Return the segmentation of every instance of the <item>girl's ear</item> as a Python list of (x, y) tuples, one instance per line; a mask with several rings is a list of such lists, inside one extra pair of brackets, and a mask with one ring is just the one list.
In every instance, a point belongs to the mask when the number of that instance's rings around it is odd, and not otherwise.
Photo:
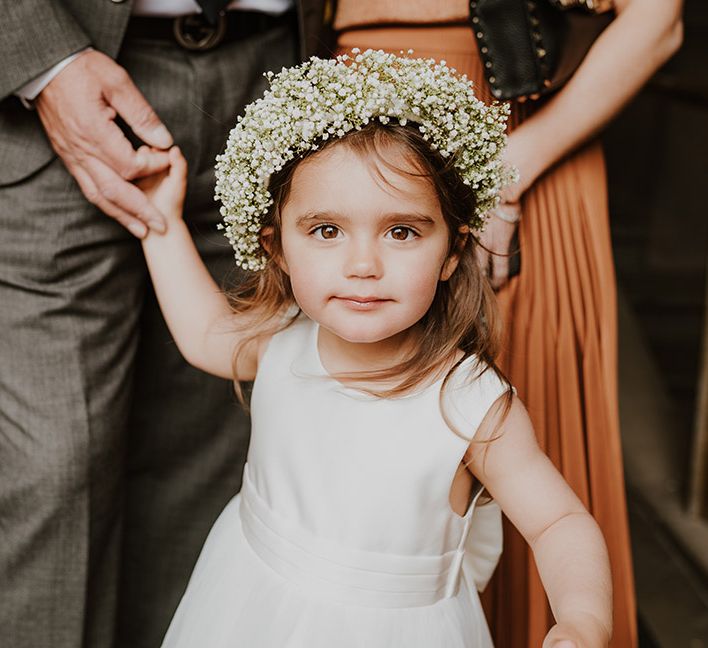
[(460, 257), (466, 245), (469, 235), (469, 228), (465, 226), (461, 227), (453, 250), (444, 263), (441, 270), (439, 281), (447, 281), (454, 273), (459, 263)]
[(273, 258), (280, 268), (287, 274), (289, 275), (287, 265), (282, 254), (274, 254), (274, 243), (275, 231), (273, 226), (267, 226), (262, 229), (260, 235), (260, 243), (268, 255)]

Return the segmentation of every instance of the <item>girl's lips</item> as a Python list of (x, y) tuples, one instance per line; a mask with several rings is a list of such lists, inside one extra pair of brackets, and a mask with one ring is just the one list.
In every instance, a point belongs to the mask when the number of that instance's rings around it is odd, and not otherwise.
[(372, 310), (390, 301), (389, 299), (384, 299), (372, 296), (337, 296), (333, 298), (343, 303), (352, 309), (365, 311)]

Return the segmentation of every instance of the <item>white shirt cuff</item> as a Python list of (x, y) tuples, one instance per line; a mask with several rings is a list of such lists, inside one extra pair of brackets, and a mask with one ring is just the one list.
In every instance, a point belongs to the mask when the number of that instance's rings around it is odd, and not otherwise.
[(33, 108), (32, 102), (47, 85), (68, 65), (83, 52), (91, 50), (93, 48), (85, 48), (85, 49), (70, 55), (17, 90), (14, 94), (19, 97), (21, 101), (26, 108)]

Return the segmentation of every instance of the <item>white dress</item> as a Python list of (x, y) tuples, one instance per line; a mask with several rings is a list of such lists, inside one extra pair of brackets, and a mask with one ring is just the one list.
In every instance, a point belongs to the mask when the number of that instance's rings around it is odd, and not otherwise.
[[(241, 492), (227, 506), (210, 532), (186, 591), (163, 642), (163, 648), (355, 648), (489, 648), (492, 644), (477, 593), (491, 575), (501, 551), (501, 519), (497, 505), (476, 506), (474, 500), (464, 517), (453, 512), (449, 504), (450, 485), (469, 442), (449, 429), (439, 408), (440, 381), (411, 395), (394, 399), (378, 399), (342, 385), (326, 373), (317, 351), (318, 325), (301, 315), (292, 326), (272, 338), (260, 364), (252, 395), (252, 438)], [(459, 431), (471, 437), (492, 403), (507, 389), (491, 369), (480, 374), (476, 359), (468, 358), (445, 391), (445, 411)]]

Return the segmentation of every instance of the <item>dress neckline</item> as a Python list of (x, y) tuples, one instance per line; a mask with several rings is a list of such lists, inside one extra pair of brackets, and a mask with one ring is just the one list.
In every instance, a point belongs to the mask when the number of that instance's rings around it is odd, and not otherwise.
[[(439, 378), (406, 394), (388, 399), (384, 399), (357, 388), (346, 385), (333, 376), (323, 364), (319, 349), (319, 338), (320, 324), (301, 313), (307, 324), (308, 328), (307, 341), (304, 349), (298, 360), (296, 368), (304, 370), (305, 374), (321, 380), (341, 393), (355, 398), (359, 400), (401, 400), (411, 398), (420, 397), (432, 391), (439, 392), (445, 376)], [(465, 359), (463, 363), (455, 371), (459, 371), (473, 362), (476, 357), (474, 355)]]

